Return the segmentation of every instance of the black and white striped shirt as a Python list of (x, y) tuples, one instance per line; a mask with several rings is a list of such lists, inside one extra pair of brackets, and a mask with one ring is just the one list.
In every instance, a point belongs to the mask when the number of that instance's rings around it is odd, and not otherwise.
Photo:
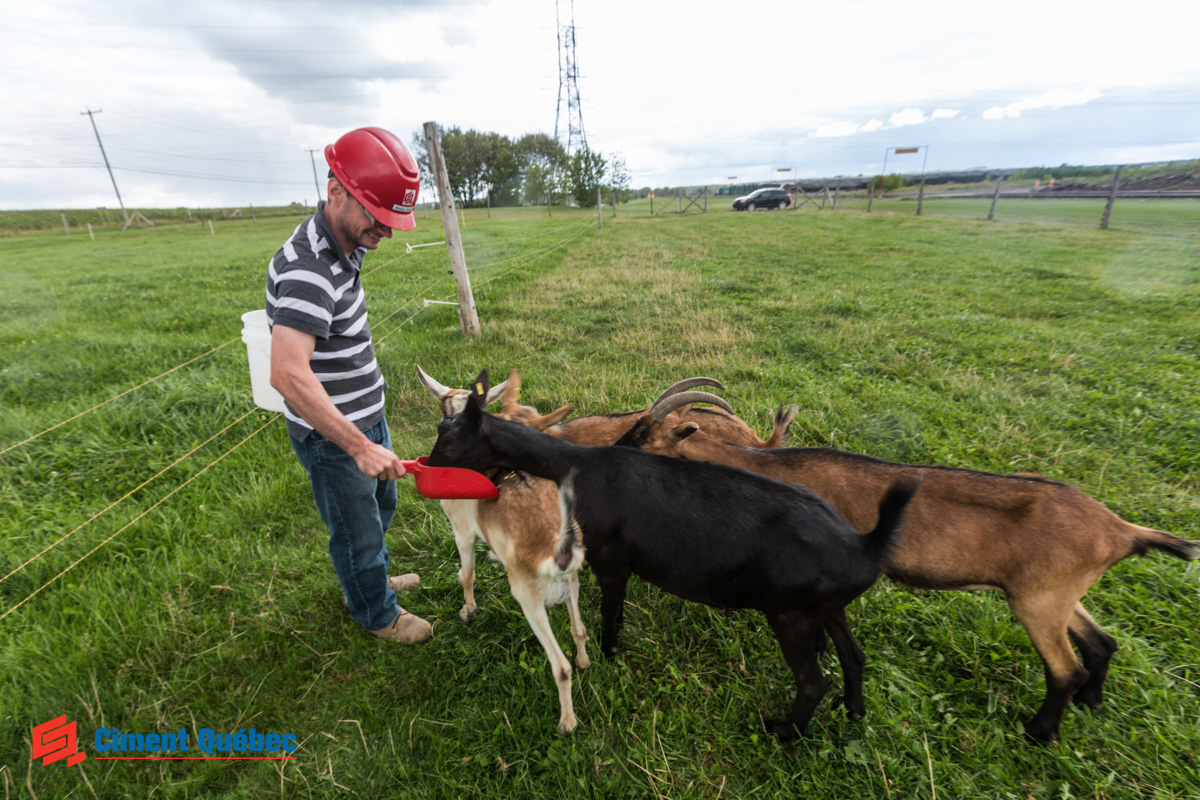
[[(315, 215), (302, 222), (270, 261), (266, 287), (266, 311), (270, 325), (281, 325), (315, 335), (317, 342), (309, 365), (340, 412), (361, 430), (368, 430), (385, 415), (384, 396), (387, 386), (376, 360), (369, 328), (360, 271), (366, 249), (360, 248), (348, 256), (344, 255), (325, 218), (322, 201)], [(284, 409), (289, 433), (301, 442), (314, 430), (289, 405)]]

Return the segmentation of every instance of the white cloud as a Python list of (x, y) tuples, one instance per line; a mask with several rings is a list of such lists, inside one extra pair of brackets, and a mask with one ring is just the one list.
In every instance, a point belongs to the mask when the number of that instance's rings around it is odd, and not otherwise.
[(952, 118), (957, 117), (960, 112), (959, 109), (938, 108), (933, 112), (930, 118), (934, 120), (945, 118)]
[(926, 122), (928, 119), (922, 110), (918, 108), (908, 108), (891, 114), (888, 121), (888, 127), (892, 128), (920, 124)]
[(859, 128), (859, 132), (871, 132), (879, 129), (883, 127), (883, 122), (877, 119), (873, 119), (868, 122)]
[(1097, 99), (1101, 96), (1101, 92), (1094, 88), (1073, 91), (1060, 88), (1055, 88), (1037, 96), (1027, 98), (1005, 106), (997, 106), (985, 110), (982, 115), (986, 119), (992, 120), (1019, 117), (1022, 111), (1044, 108), (1058, 109), (1065, 106), (1082, 105)]

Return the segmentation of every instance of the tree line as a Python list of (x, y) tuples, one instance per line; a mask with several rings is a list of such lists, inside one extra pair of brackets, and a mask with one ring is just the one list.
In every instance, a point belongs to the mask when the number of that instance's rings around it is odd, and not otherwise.
[[(528, 133), (514, 140), (498, 133), (439, 126), (439, 138), (455, 203), (462, 207), (572, 204), (582, 207), (596, 207), (598, 189), (605, 188), (605, 203), (612, 197), (621, 202), (629, 200), (631, 179), (623, 156), (618, 152), (607, 157), (585, 147), (569, 155), (558, 141), (545, 133)], [(423, 131), (416, 131), (412, 138), (412, 149), (421, 170), (424, 197), (435, 201), (437, 192)]]

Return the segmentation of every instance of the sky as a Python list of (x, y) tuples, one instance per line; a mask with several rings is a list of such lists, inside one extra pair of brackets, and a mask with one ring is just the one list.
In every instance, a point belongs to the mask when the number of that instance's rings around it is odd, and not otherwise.
[(559, 25), (573, 23), (583, 126), (590, 149), (624, 158), (634, 187), (723, 185), (879, 173), (888, 148), (921, 147), (916, 155), (889, 154), (888, 171), (940, 170), (1200, 159), (1200, 60), (1195, 41), (1200, 9), (1195, 3), (1027, 0), (983, 4), (930, 0), (716, 1), (604, 0), (208, 0), (204, 2), (57, 0), (20, 4), (6, 0), (0, 41), (0, 209), (116, 207), (116, 195), (86, 111), (90, 110), (127, 208), (263, 206), (312, 201), (325, 187), (322, 148), (356, 126), (383, 126), (410, 143), (426, 121), (518, 137), (529, 132), (567, 135), (566, 100), (559, 118)]

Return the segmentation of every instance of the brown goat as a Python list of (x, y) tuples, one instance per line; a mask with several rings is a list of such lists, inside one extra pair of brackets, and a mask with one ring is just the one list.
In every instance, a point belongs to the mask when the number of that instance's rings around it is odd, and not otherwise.
[[(559, 734), (570, 734), (578, 725), (573, 710), (571, 665), (554, 636), (545, 607), (566, 602), (576, 652), (575, 665), (584, 669), (591, 663), (586, 651), (586, 630), (580, 615), (578, 572), (584, 562), (584, 551), (576, 528), (562, 526), (558, 487), (551, 481), (515, 472), (495, 476), (500, 495), (494, 500), (442, 500), (442, 506), (451, 523), (462, 565), (458, 575), (465, 599), (459, 615), (465, 622), (477, 612), (473, 590), (475, 578), (475, 541), (485, 541), (492, 556), (504, 565), (511, 591), (547, 655), (558, 690), (560, 705)], [(441, 405), (444, 419), (461, 412), (470, 393), (465, 390), (448, 389), (418, 369), (420, 380)], [(522, 422), (539, 429), (550, 426), (572, 411), (569, 404), (545, 416), (528, 414)], [(507, 382), (492, 389), (488, 395), (489, 403), (505, 390)]]
[[(723, 389), (724, 385), (712, 378), (694, 377), (674, 384), (662, 393), (656, 401), (656, 405), (670, 397), (681, 404), (673, 412), (678, 421), (695, 423), (701, 430), (720, 439), (749, 447), (774, 448), (786, 446), (788, 429), (795, 415), (795, 409), (782, 410), (776, 414), (771, 435), (765, 442), (742, 420), (734, 415), (728, 404), (719, 397), (702, 393), (685, 391), (695, 386), (706, 385)], [(610, 446), (650, 413), (650, 408), (621, 413), (589, 415), (562, 422), (546, 429), (546, 433), (574, 444), (585, 446)], [(513, 370), (502, 386), (503, 403), (499, 416), (522, 423), (527, 419), (538, 420), (542, 417), (535, 408), (518, 404), (520, 381), (517, 371)], [(717, 408), (701, 408), (692, 406), (696, 401), (713, 402)], [(493, 402), (496, 388), (489, 392), (488, 402)]]
[[(988, 589), (1001, 591), (1044, 662), (1047, 690), (1043, 704), (1024, 730), (1036, 740), (1054, 740), (1066, 705), (1071, 701), (1099, 710), (1109, 663), (1117, 646), (1080, 604), (1081, 598), (1106, 571), (1126, 557), (1157, 549), (1186, 560), (1200, 556), (1200, 545), (1163, 532), (1126, 522), (1100, 503), (1070, 485), (1032, 475), (1003, 475), (956, 468), (899, 464), (827, 448), (754, 449), (734, 445), (703, 433), (695, 424), (674, 422), (670, 416), (672, 401), (660, 404), (618, 443), (653, 453), (734, 466), (779, 480), (805, 485), (825, 498), (860, 531), (870, 531), (877, 523), (876, 507), (887, 488), (900, 480), (921, 479), (921, 488), (907, 509), (905, 536), (883, 567), (883, 573), (901, 583), (920, 589)], [(1080, 649), (1082, 666), (1071, 647), (1071, 641)]]

